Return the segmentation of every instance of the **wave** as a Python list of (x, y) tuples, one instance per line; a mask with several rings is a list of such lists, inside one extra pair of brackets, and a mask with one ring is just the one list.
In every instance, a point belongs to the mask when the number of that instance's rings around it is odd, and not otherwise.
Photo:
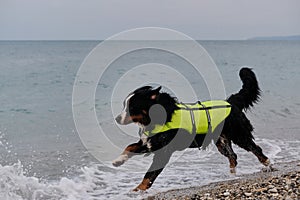
[(131, 174), (123, 175), (127, 173), (112, 170), (99, 164), (94, 164), (88, 167), (81, 167), (77, 176), (72, 178), (62, 177), (60, 180), (56, 181), (43, 180), (33, 176), (30, 177), (25, 175), (24, 167), (19, 160), (17, 163), (4, 166), (0, 165), (0, 199), (11, 200), (89, 200), (112, 199), (133, 199), (142, 198), (144, 194), (131, 192), (129, 188), (133, 188), (135, 183), (137, 183), (138, 179), (132, 181)]
[(50, 200), (56, 200), (60, 199), (63, 200), (76, 199), (80, 200), (87, 199), (91, 199), (91, 194), (89, 194), (89, 191), (93, 191), (96, 186), (95, 177), (90, 176), (90, 170), (81, 169), (83, 173), (81, 177), (76, 180), (69, 179), (65, 177), (57, 182), (48, 182), (40, 180), (35, 177), (26, 177), (21, 163), (20, 161), (12, 165), (4, 166), (0, 166), (0, 174), (1, 180), (0, 195), (1, 199), (12, 200), (26, 200), (24, 199), (37, 200), (45, 199)]
[[(114, 199), (139, 199), (155, 193), (177, 188), (196, 186), (202, 185), (217, 181), (239, 178), (239, 175), (253, 173), (261, 170), (262, 166), (257, 160), (255, 156), (250, 153), (235, 147), (239, 159), (238, 172), (236, 177), (230, 175), (228, 168), (228, 163), (227, 159), (218, 153), (215, 146), (211, 145), (207, 151), (201, 151), (194, 149), (188, 149), (183, 152), (176, 153), (166, 168), (150, 190), (146, 193), (134, 193), (130, 191), (140, 182), (150, 163), (151, 159), (138, 156), (134, 159), (129, 160), (125, 167), (115, 168), (111, 168), (106, 165), (95, 163), (91, 163), (87, 166), (78, 168), (78, 173), (72, 177), (65, 175), (58, 180), (45, 180), (32, 176), (26, 175), (26, 170), (20, 161), (11, 165), (0, 166), (0, 199), (13, 200), (87, 200)], [(256, 141), (263, 149), (273, 162), (282, 162), (286, 161), (299, 160), (300, 141), (287, 141), (264, 139), (258, 139)], [(136, 172), (136, 168), (143, 169)]]

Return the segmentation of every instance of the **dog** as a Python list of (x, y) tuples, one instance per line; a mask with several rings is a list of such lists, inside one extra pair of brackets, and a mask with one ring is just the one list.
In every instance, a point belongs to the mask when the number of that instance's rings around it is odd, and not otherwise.
[(242, 68), (239, 73), (242, 83), (242, 89), (235, 94), (233, 94), (225, 101), (217, 101), (197, 102), (194, 104), (187, 104), (179, 103), (176, 98), (165, 92), (161, 92), (161, 86), (155, 89), (150, 86), (144, 86), (135, 90), (127, 96), (123, 103), (124, 107), (122, 111), (115, 119), (118, 124), (124, 125), (132, 123), (137, 123), (140, 127), (140, 140), (136, 143), (130, 144), (112, 164), (116, 167), (121, 165), (131, 157), (140, 154), (154, 153), (153, 161), (142, 181), (133, 191), (146, 190), (150, 188), (157, 177), (162, 171), (168, 162), (173, 152), (182, 150), (186, 148), (204, 148), (213, 140), (219, 152), (228, 158), (229, 162), (230, 172), (235, 174), (235, 168), (237, 165), (237, 156), (232, 148), (232, 142), (242, 148), (253, 153), (264, 166), (270, 166), (270, 160), (263, 153), (261, 148), (255, 144), (253, 134), (252, 136), (253, 127), (244, 112), (253, 107), (253, 104), (259, 101), (261, 92), (254, 72), (249, 68)]

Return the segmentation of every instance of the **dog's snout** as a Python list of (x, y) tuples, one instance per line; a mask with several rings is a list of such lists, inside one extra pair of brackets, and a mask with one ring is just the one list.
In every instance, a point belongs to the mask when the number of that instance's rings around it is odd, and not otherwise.
[(122, 119), (121, 115), (118, 115), (115, 119), (117, 123), (121, 124), (119, 123), (121, 123), (121, 119)]

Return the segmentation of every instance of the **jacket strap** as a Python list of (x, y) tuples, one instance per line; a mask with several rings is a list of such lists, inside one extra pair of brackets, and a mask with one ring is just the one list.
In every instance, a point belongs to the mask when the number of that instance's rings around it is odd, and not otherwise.
[[(189, 109), (192, 125), (192, 134), (196, 134), (195, 135), (197, 134), (196, 130), (196, 126), (194, 113), (193, 110), (188, 108), (187, 105), (186, 105), (182, 103), (181, 103), (188, 111)], [(198, 144), (196, 140), (196, 138), (194, 138), (193, 142), (197, 145), (199, 150), (201, 150), (201, 148)]]
[(190, 114), (192, 125), (192, 134), (196, 134), (196, 126), (194, 113), (192, 109), (188, 108), (188, 106), (186, 104), (182, 103), (180, 104), (182, 105), (186, 108), (184, 109), (187, 110), (191, 113)]
[(211, 122), (211, 117), (209, 112), (210, 111), (208, 110), (212, 108), (207, 108), (205, 105), (201, 104), (201, 103), (199, 100), (198, 102), (203, 108), (204, 111), (205, 109), (208, 124), (208, 133), (210, 133), (212, 129)]

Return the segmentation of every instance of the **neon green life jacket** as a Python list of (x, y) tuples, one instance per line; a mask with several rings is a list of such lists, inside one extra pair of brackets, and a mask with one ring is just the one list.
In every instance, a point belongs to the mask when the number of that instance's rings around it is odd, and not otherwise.
[(231, 106), (228, 102), (221, 100), (214, 101), (198, 102), (194, 104), (183, 104), (181, 103), (176, 105), (181, 109), (175, 110), (172, 116), (171, 121), (166, 123), (162, 125), (157, 124), (152, 130), (143, 132), (147, 136), (152, 136), (157, 133), (167, 131), (173, 129), (184, 129), (192, 134), (205, 134), (209, 131), (213, 132), (217, 126), (227, 118), (231, 111)]

